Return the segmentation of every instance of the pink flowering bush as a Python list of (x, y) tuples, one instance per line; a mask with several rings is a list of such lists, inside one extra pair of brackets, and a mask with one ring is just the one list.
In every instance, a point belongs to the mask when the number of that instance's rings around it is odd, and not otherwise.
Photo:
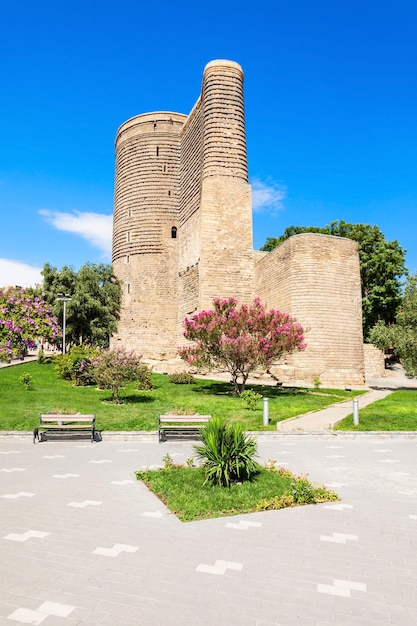
[(9, 361), (13, 358), (23, 358), (29, 349), (35, 348), (37, 339), (54, 343), (62, 334), (58, 321), (52, 314), (51, 308), (43, 298), (35, 296), (28, 290), (13, 288), (0, 290), (0, 361)]
[(284, 354), (304, 349), (304, 330), (296, 320), (287, 314), (273, 309), (267, 311), (258, 297), (251, 304), (238, 306), (236, 298), (223, 299), (214, 299), (212, 310), (202, 312), (184, 320), (184, 337), (195, 344), (178, 348), (180, 357), (190, 365), (200, 368), (227, 370), (231, 375), (236, 393), (240, 394), (244, 389), (249, 373), (256, 370), (266, 370)]
[(120, 390), (129, 382), (141, 379), (141, 369), (143, 365), (141, 362), (141, 357), (136, 355), (133, 351), (127, 351), (123, 349), (107, 350), (101, 349), (91, 356), (90, 363), (92, 374), (99, 387), (103, 389), (110, 389), (112, 393), (112, 402), (116, 404), (121, 404), (120, 395)]

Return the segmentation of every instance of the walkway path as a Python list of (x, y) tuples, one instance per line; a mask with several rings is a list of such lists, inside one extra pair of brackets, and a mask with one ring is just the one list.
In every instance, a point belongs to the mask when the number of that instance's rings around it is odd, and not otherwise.
[[(293, 430), (322, 430), (332, 428), (339, 422), (353, 412), (353, 404), (352, 400), (346, 400), (338, 403), (321, 410), (308, 413), (301, 416), (282, 421), (278, 423), (278, 430), (282, 431)], [(392, 393), (392, 389), (374, 389), (363, 395), (358, 397), (358, 403), (359, 409), (383, 398)]]
[(0, 590), (0, 625), (39, 624), (46, 626), (408, 626), (417, 623), (416, 583), (417, 567), (416, 440), (402, 439), (330, 440), (289, 434), (282, 439), (259, 442), (260, 462), (272, 459), (297, 473), (307, 473), (312, 481), (323, 482), (340, 494), (340, 502), (239, 515), (183, 524), (151, 493), (135, 479), (134, 471), (149, 466), (161, 466), (167, 452), (179, 463), (194, 455), (192, 443), (177, 442), (159, 443), (108, 441), (93, 444), (82, 441), (51, 441), (33, 445), (30, 436), (12, 439), (0, 438), (0, 555), (3, 574)]

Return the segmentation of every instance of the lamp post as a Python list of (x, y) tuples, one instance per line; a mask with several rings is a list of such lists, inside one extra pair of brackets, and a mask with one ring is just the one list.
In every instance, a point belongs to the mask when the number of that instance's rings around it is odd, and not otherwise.
[(71, 297), (69, 294), (65, 294), (59, 293), (56, 299), (58, 301), (64, 302), (63, 303), (63, 337), (62, 350), (62, 354), (66, 354), (66, 303), (70, 301), (71, 301)]

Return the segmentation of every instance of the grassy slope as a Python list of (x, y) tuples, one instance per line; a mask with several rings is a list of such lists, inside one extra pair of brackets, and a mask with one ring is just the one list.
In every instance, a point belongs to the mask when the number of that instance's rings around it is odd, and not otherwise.
[(398, 430), (417, 431), (417, 389), (409, 389), (407, 390), (398, 390), (389, 395), (385, 398), (365, 407), (359, 411), (359, 424), (355, 427), (352, 422), (352, 416), (349, 416), (342, 420), (336, 428), (338, 430), (349, 430), (372, 431), (384, 430), (391, 431)]
[[(59, 379), (51, 363), (39, 365), (36, 361), (7, 368), (0, 369), (0, 430), (31, 430), (38, 422), (39, 414), (53, 410), (71, 409), (83, 413), (95, 413), (97, 428), (101, 430), (155, 430), (157, 426), (157, 416), (170, 410), (179, 409), (205, 414), (210, 413), (231, 421), (241, 421), (247, 430), (262, 430), (262, 401), (256, 411), (249, 410), (242, 399), (231, 395), (232, 386), (228, 383), (198, 379), (191, 385), (175, 385), (170, 383), (167, 376), (154, 374), (152, 378), (155, 387), (151, 392), (137, 391), (134, 384), (129, 385), (121, 394), (124, 404), (116, 406), (110, 402), (110, 391), (100, 391), (93, 387), (74, 387), (71, 382)], [(269, 397), (269, 408), (270, 424), (265, 430), (275, 430), (277, 421), (322, 408), (362, 392), (347, 392), (343, 390), (309, 390), (303, 389), (254, 386), (255, 390)], [(25, 371), (33, 377), (33, 389), (26, 391), (19, 380)]]

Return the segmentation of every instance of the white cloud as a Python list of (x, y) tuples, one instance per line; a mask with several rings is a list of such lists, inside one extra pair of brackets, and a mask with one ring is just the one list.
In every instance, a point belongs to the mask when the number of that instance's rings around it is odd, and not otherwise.
[(38, 284), (42, 284), (43, 280), (41, 273), (42, 268), (29, 265), (22, 262), (3, 258), (0, 258), (0, 287), (14, 286), (29, 287)]
[(251, 179), (252, 193), (252, 205), (254, 212), (261, 213), (269, 213), (273, 215), (280, 211), (284, 210), (283, 200), (286, 198), (286, 188), (274, 182), (270, 183), (265, 183), (257, 178)]
[(73, 233), (82, 237), (93, 246), (101, 251), (105, 257), (111, 257), (112, 233), (112, 215), (107, 215), (96, 213), (75, 211), (72, 213), (64, 213), (42, 209), (39, 212), (50, 225), (59, 230)]

